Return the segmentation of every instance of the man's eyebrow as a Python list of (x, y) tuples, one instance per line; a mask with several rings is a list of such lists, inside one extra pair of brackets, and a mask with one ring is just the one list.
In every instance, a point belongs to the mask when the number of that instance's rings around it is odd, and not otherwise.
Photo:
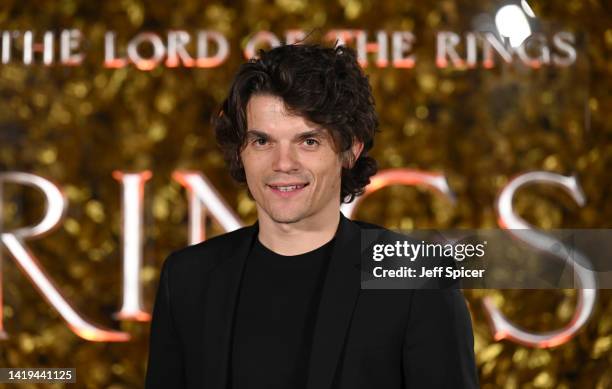
[[(317, 128), (296, 134), (294, 137), (295, 140), (299, 140), (311, 137), (324, 137), (327, 135), (327, 131), (322, 128)], [(268, 139), (272, 138), (270, 135), (263, 131), (256, 129), (248, 129), (246, 135), (248, 137), (260, 137)]]
[(248, 129), (246, 135), (248, 137), (256, 137), (269, 138), (269, 135), (266, 133), (262, 131), (254, 129)]
[(326, 137), (327, 133), (326, 129), (320, 128), (316, 128), (311, 130), (300, 133), (295, 136), (295, 139), (303, 139), (313, 137)]

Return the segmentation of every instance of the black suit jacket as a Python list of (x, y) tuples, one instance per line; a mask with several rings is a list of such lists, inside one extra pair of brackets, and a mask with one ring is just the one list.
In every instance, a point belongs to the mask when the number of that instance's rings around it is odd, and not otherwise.
[[(342, 215), (323, 288), (315, 325), (306, 385), (307, 389), (351, 388), (391, 389), (410, 388), (477, 388), (478, 382), (474, 358), (471, 320), (461, 291), (456, 289), (428, 290), (361, 290), (360, 247), (361, 229), (374, 226), (352, 221)], [(242, 272), (253, 239), (257, 236), (259, 226), (255, 224), (173, 252), (163, 264), (152, 318), (149, 355), (145, 387), (149, 389), (227, 389), (231, 344), (231, 332)], [(267, 350), (261, 350), (264, 359)]]

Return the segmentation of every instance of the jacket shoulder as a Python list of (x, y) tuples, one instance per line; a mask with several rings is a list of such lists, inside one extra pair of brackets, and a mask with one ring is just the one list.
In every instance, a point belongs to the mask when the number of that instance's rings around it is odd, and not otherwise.
[(358, 220), (352, 220), (352, 222), (356, 224), (362, 229), (372, 229), (389, 230), (384, 227), (371, 223)]
[(235, 248), (250, 238), (254, 228), (253, 226), (248, 226), (236, 230), (213, 237), (199, 243), (191, 245), (172, 251), (167, 257), (164, 265), (172, 267), (172, 271), (190, 272), (196, 269), (209, 270), (213, 268), (232, 253)]
[(399, 240), (413, 240), (407, 235), (395, 231), (379, 225), (367, 222), (356, 220), (352, 220), (353, 224), (354, 222), (364, 233), (364, 230), (368, 231), (367, 236), (371, 239), (384, 241)]

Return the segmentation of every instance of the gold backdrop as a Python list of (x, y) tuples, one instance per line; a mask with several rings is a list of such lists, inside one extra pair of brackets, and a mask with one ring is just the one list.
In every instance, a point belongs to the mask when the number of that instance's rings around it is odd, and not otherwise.
[[(494, 14), (501, 3), (490, 1), (445, 0), (436, 2), (345, 0), (336, 2), (295, 0), (145, 2), (135, 0), (38, 2), (40, 1), (4, 1), (0, 6), (1, 30), (59, 30), (71, 27), (82, 31), (87, 55), (81, 67), (24, 65), (18, 61), (0, 66), (0, 170), (36, 173), (61, 185), (70, 200), (67, 215), (61, 227), (46, 237), (27, 243), (70, 301), (87, 317), (95, 322), (131, 333), (133, 339), (127, 343), (98, 343), (85, 341), (71, 332), (55, 310), (46, 303), (4, 250), (3, 266), (4, 322), (9, 338), (0, 342), (0, 367), (76, 367), (78, 388), (142, 388), (146, 361), (149, 324), (111, 319), (121, 304), (121, 209), (119, 184), (110, 176), (114, 170), (133, 171), (151, 170), (153, 178), (146, 184), (144, 210), (145, 229), (143, 281), (147, 310), (151, 309), (162, 260), (169, 252), (187, 244), (187, 204), (184, 190), (171, 177), (172, 170), (187, 169), (203, 171), (245, 222), (255, 221), (255, 209), (244, 188), (231, 182), (210, 130), (209, 118), (224, 97), (249, 35), (267, 29), (282, 37), (285, 30), (298, 28), (318, 34), (336, 28), (366, 29), (372, 41), (376, 30), (412, 30), (415, 34), (416, 67), (408, 69), (368, 67), (382, 127), (373, 153), (382, 168), (405, 167), (444, 172), (457, 198), (456, 205), (418, 188), (390, 187), (371, 195), (358, 210), (356, 218), (392, 227), (412, 228), (431, 227), (496, 227), (495, 196), (514, 174), (537, 170), (577, 175), (588, 202), (580, 208), (568, 195), (555, 188), (538, 185), (519, 191), (514, 207), (522, 217), (540, 228), (609, 228), (612, 217), (612, 143), (610, 86), (612, 38), (609, 4), (604, 1), (529, 1), (548, 31), (570, 31), (576, 35), (577, 63), (567, 68), (544, 67), (534, 70), (518, 64), (464, 70), (435, 67), (435, 32), (441, 30), (468, 32), (476, 14)], [(573, 339), (553, 349), (535, 349), (493, 340), (483, 312), (482, 297), (491, 294), (504, 313), (516, 323), (537, 332), (563, 327), (574, 312), (576, 290), (465, 290), (473, 316), (477, 362), (482, 388), (612, 388), (612, 293), (600, 290), (593, 316)], [(158, 67), (148, 73), (134, 68), (107, 69), (102, 66), (104, 31), (115, 30), (119, 45), (143, 30), (162, 34), (171, 29), (220, 31), (230, 41), (230, 55), (223, 65), (210, 69)], [(41, 194), (9, 183), (4, 189), (4, 229), (36, 223), (45, 211)], [(209, 236), (222, 232), (217, 225), (210, 225)]]

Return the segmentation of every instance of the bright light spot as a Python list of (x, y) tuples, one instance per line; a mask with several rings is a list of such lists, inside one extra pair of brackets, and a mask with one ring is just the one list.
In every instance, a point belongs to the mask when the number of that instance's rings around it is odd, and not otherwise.
[(536, 17), (535, 14), (532, 9), (529, 5), (526, 0), (521, 0), (521, 6), (523, 10), (529, 17), (534, 18)]
[(513, 47), (519, 47), (523, 42), (531, 33), (530, 27), (526, 17), (521, 8), (516, 5), (507, 5), (499, 9), (495, 17), (495, 22), (498, 32), (503, 36), (509, 38), (510, 44)]

